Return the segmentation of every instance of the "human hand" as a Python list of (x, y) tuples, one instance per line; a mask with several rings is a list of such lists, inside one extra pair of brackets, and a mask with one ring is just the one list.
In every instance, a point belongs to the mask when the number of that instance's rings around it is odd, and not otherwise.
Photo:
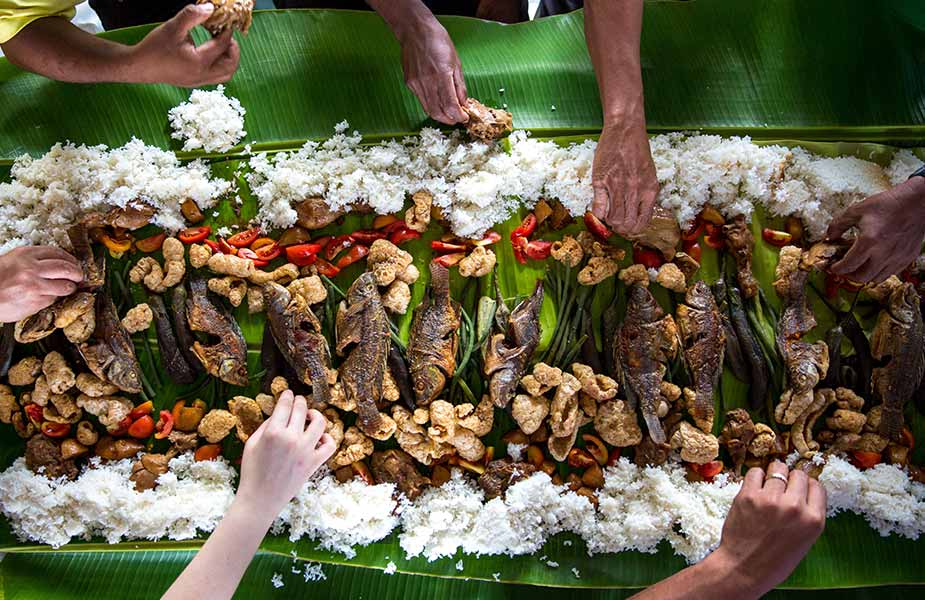
[(925, 178), (914, 177), (886, 191), (877, 194), (851, 206), (831, 222), (826, 237), (831, 240), (840, 238), (852, 227), (857, 226), (861, 232), (843, 258), (830, 269), (835, 274), (857, 282), (874, 282), (879, 283), (909, 266), (921, 252), (925, 233)]
[[(739, 587), (743, 598), (758, 598), (785, 580), (806, 554), (824, 529), (826, 512), (826, 492), (819, 482), (800, 470), (789, 471), (785, 464), (776, 461), (768, 466), (767, 473), (758, 467), (750, 469), (725, 521), (720, 546), (704, 562), (711, 561), (710, 568), (719, 570), (741, 580)], [(786, 482), (774, 477), (775, 474), (788, 478)]]
[(190, 34), (191, 30), (206, 21), (215, 9), (212, 3), (187, 5), (175, 16), (152, 31), (140, 42), (131, 48), (131, 59), (140, 82), (155, 83), (166, 83), (182, 87), (194, 87), (227, 82), (237, 70), (240, 57), (240, 49), (229, 28), (220, 35), (196, 47)]
[(74, 292), (84, 276), (76, 259), (65, 251), (58, 248), (46, 246), (28, 246), (14, 249), (0, 257), (0, 281), (4, 282), (0, 289), (0, 322), (15, 322), (32, 315), (52, 304), (60, 297), (69, 295)]
[(645, 127), (644, 118), (632, 118), (605, 125), (600, 137), (593, 162), (592, 179), (594, 194), (592, 212), (620, 234), (624, 236), (637, 235), (645, 229), (652, 217), (659, 188)]
[(425, 112), (435, 120), (449, 125), (468, 122), (468, 116), (462, 108), (468, 98), (460, 61), (450, 36), (446, 31), (434, 18), (432, 23), (402, 35), (399, 39), (402, 50), (402, 64), (406, 83), (419, 100)]
[(255, 510), (272, 521), (299, 491), (308, 479), (336, 450), (333, 439), (325, 432), (326, 418), (314, 409), (308, 410), (305, 398), (287, 390), (280, 397), (271, 415), (248, 440), (245, 446), (241, 468), (241, 476), (237, 496)]

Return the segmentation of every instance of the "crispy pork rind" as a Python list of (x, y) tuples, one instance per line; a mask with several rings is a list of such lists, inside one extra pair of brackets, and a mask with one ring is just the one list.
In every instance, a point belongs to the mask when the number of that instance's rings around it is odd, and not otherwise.
[(226, 254), (214, 254), (209, 259), (207, 263), (208, 268), (213, 272), (220, 275), (230, 275), (242, 279), (249, 279), (256, 271), (256, 267), (253, 261), (235, 256)]
[(164, 262), (163, 268), (153, 257), (148, 256), (142, 257), (132, 268), (129, 272), (130, 282), (137, 284), (142, 284), (149, 290), (155, 293), (161, 293), (181, 282), (185, 274), (186, 266), (184, 245), (174, 237), (169, 237), (164, 240), (162, 247)]
[(392, 416), (397, 425), (396, 440), (400, 447), (422, 464), (429, 465), (445, 456), (453, 453), (454, 449), (450, 444), (436, 442), (428, 436), (422, 424), (416, 423), (408, 409), (400, 406), (392, 406)]
[(382, 305), (389, 311), (395, 314), (406, 314), (411, 298), (411, 291), (408, 284), (397, 279), (392, 282), (381, 296)]
[(578, 427), (576, 426), (572, 432), (568, 435), (559, 437), (551, 435), (547, 441), (547, 446), (551, 456), (557, 461), (561, 462), (566, 460), (571, 449), (572, 449), (577, 438)]
[(636, 285), (640, 285), (644, 287), (648, 287), (650, 281), (648, 272), (645, 266), (638, 264), (633, 264), (619, 272), (619, 279), (627, 286)]
[(387, 369), (384, 373), (382, 385), (382, 399), (387, 402), (397, 402), (400, 398), (400, 391), (396, 382), (390, 371)]
[(439, 443), (449, 443), (455, 434), (457, 417), (456, 416), (455, 407), (450, 403), (443, 400), (435, 400), (429, 406), (429, 414), (430, 426), (427, 431), (431, 439)]
[(209, 290), (218, 295), (227, 298), (232, 306), (237, 307), (241, 305), (247, 294), (248, 288), (247, 282), (242, 279), (231, 276), (219, 277), (208, 279), (208, 286)]
[(422, 233), (426, 231), (431, 219), (431, 211), (433, 199), (433, 195), (427, 191), (422, 190), (415, 192), (412, 196), (412, 206), (405, 212), (405, 223), (409, 229)]
[(670, 443), (672, 450), (680, 450), (681, 457), (684, 461), (697, 464), (704, 464), (713, 460), (719, 455), (719, 444), (717, 438), (711, 434), (703, 432), (685, 421), (682, 421), (677, 429), (671, 437)]
[(538, 430), (549, 413), (549, 402), (544, 396), (535, 396), (523, 394), (519, 394), (515, 396), (512, 405), (512, 416), (520, 428), (525, 434), (530, 435)]
[(252, 22), (252, 12), (254, 8), (254, 0), (197, 0), (197, 4), (211, 3), (215, 8), (212, 14), (203, 25), (213, 36), (218, 36), (228, 29), (236, 29), (246, 35)]
[(605, 375), (594, 373), (591, 367), (578, 363), (573, 363), (571, 367), (573, 373), (580, 383), (582, 392), (599, 402), (609, 400), (616, 396), (618, 389), (618, 385), (616, 381)]
[(776, 435), (772, 429), (766, 424), (762, 423), (756, 423), (754, 436), (748, 446), (748, 452), (754, 456), (760, 458), (764, 457), (770, 454), (775, 450), (776, 444)]
[(345, 412), (354, 412), (356, 409), (356, 405), (355, 401), (347, 396), (343, 388), (343, 384), (339, 381), (330, 387), (329, 404)]
[(553, 242), (551, 248), (551, 255), (553, 259), (571, 268), (577, 267), (581, 262), (584, 256), (584, 252), (580, 243), (573, 236), (565, 235), (562, 240)]
[(406, 283), (410, 285), (416, 282), (420, 276), (420, 271), (414, 264), (410, 264), (404, 271), (397, 276), (397, 279)]
[(76, 400), (76, 404), (86, 412), (97, 417), (102, 425), (110, 432), (117, 430), (121, 421), (126, 418), (133, 408), (132, 401), (120, 396), (113, 396), (91, 397), (85, 394), (80, 394)]
[(68, 394), (52, 394), (50, 398), (49, 404), (44, 407), (43, 412), (43, 416), (47, 421), (72, 424), (78, 422), (83, 415), (83, 411), (77, 405), (73, 397)]
[(686, 280), (690, 280), (697, 272), (701, 265), (691, 256), (684, 252), (677, 252), (673, 260), (674, 264), (679, 268)]
[(141, 303), (128, 310), (121, 322), (126, 331), (131, 334), (145, 331), (150, 327), (153, 320), (153, 313), (150, 307), (147, 303)]
[(318, 275), (295, 279), (287, 286), (287, 290), (294, 296), (301, 296), (309, 306), (326, 301), (328, 295), (327, 289)]
[(263, 422), (263, 413), (259, 404), (253, 399), (242, 396), (236, 396), (228, 401), (229, 411), (237, 418), (236, 427), (236, 432), (237, 436), (242, 442), (246, 442), (249, 438)]
[(397, 429), (397, 426), (394, 420), (386, 414), (380, 412), (379, 429), (367, 433), (367, 435), (373, 439), (380, 441), (384, 441), (390, 439), (395, 433)]
[(374, 450), (374, 445), (372, 440), (361, 432), (357, 427), (351, 426), (345, 432), (339, 449), (329, 461), (329, 467), (333, 469), (349, 465), (353, 463), (364, 459), (372, 454)]
[(778, 263), (775, 270), (775, 280), (773, 284), (775, 290), (778, 295), (785, 298), (790, 296), (789, 285), (792, 276), (800, 267), (802, 252), (801, 248), (794, 246), (786, 246), (780, 249)]
[(212, 255), (212, 251), (209, 246), (202, 244), (191, 244), (189, 251), (189, 257), (190, 265), (194, 268), (199, 269), (207, 265), (208, 262)]
[(485, 394), (478, 405), (466, 404), (455, 405), (455, 409), (458, 420), (458, 425), (471, 431), (478, 437), (482, 437), (486, 435), (491, 431), (493, 423), (494, 407), (489, 396)]
[(42, 373), (42, 360), (34, 356), (30, 356), (24, 358), (14, 365), (9, 368), (7, 375), (7, 380), (10, 385), (20, 387), (34, 385), (36, 378)]
[(265, 303), (262, 288), (258, 286), (249, 286), (247, 289), (247, 306), (249, 314), (257, 314), (265, 311)]
[(4, 384), (0, 384), (0, 422), (7, 424), (11, 423), (13, 414), (19, 411), (19, 405), (16, 396), (10, 387)]
[(575, 377), (567, 373), (563, 373), (562, 382), (558, 388), (550, 405), (549, 425), (552, 436), (561, 438), (570, 436), (579, 425), (580, 414), (578, 393), (581, 389), (581, 382)]
[(118, 393), (119, 388), (113, 384), (104, 381), (90, 373), (81, 373), (76, 376), (76, 386), (79, 391), (88, 396), (95, 397), (109, 396)]
[(413, 258), (410, 253), (400, 249), (389, 241), (384, 239), (380, 239), (373, 242), (367, 256), (367, 262), (368, 270), (373, 273), (379, 286), (388, 286), (412, 264)]
[(86, 446), (93, 446), (99, 439), (99, 434), (94, 427), (89, 421), (84, 420), (77, 423), (75, 435), (77, 441)]
[(277, 401), (275, 397), (269, 394), (262, 393), (255, 395), (255, 401), (258, 405), (265, 416), (270, 416), (275, 408), (275, 406)]
[(540, 362), (535, 365), (532, 374), (525, 375), (521, 380), (521, 385), (526, 392), (533, 396), (540, 396), (562, 384), (563, 376), (561, 369)]
[(492, 272), (496, 264), (496, 256), (492, 250), (483, 246), (477, 246), (464, 258), (459, 262), (458, 269), (460, 276), (465, 277), (482, 277), (487, 275)]
[(685, 292), (687, 286), (685, 277), (682, 271), (676, 264), (670, 262), (664, 264), (660, 267), (656, 278), (656, 282), (663, 287), (672, 291), (679, 293)]
[(42, 370), (47, 384), (51, 393), (58, 394), (63, 393), (71, 389), (76, 384), (76, 378), (74, 373), (62, 355), (56, 351), (52, 351), (46, 355), (42, 365)]
[(623, 400), (617, 399), (603, 402), (598, 405), (594, 421), (594, 427), (603, 440), (612, 446), (621, 447), (635, 446), (642, 441), (642, 431), (638, 423), (635, 411), (631, 410)]
[(210, 443), (217, 443), (224, 439), (238, 423), (237, 419), (231, 412), (221, 409), (212, 409), (203, 417), (199, 424), (197, 429), (198, 433)]
[(179, 452), (183, 452), (195, 449), (198, 443), (198, 436), (196, 432), (183, 432), (175, 430), (169, 434), (167, 439), (171, 444), (174, 451)]
[(300, 277), (300, 272), (299, 267), (291, 263), (286, 263), (269, 272), (261, 270), (256, 270), (247, 278), (249, 283), (262, 286), (270, 282), (274, 282), (285, 285)]
[(33, 390), (30, 396), (31, 402), (36, 404), (39, 406), (44, 406), (48, 403), (51, 393), (52, 393), (46, 379), (45, 375), (43, 374), (36, 379)]
[(596, 285), (613, 276), (619, 271), (619, 265), (617, 261), (610, 257), (602, 256), (592, 256), (584, 267), (579, 272), (577, 276), (577, 280), (579, 284), (587, 286)]
[(487, 143), (491, 143), (501, 137), (506, 133), (513, 131), (513, 118), (511, 113), (500, 109), (490, 108), (472, 98), (468, 98), (463, 108), (469, 117), (466, 123), (466, 128), (469, 134), (473, 139)]
[(879, 284), (868, 284), (863, 290), (874, 299), (881, 303), (887, 303), (894, 290), (903, 285), (903, 283), (895, 274)]
[(345, 433), (344, 424), (336, 410), (330, 408), (326, 408), (323, 413), (326, 420), (325, 431), (331, 438), (335, 447), (339, 448), (344, 438)]

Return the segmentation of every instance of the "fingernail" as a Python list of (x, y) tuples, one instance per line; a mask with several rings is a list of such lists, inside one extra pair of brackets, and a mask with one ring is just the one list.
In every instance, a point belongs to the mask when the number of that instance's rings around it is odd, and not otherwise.
[(215, 6), (210, 2), (206, 3), (197, 5), (201, 12), (208, 14), (214, 13)]

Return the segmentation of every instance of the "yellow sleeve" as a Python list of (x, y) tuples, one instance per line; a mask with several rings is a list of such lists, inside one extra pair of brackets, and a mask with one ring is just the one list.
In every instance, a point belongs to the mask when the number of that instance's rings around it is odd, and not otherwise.
[(72, 19), (76, 13), (74, 6), (81, 0), (0, 0), (0, 45), (7, 42), (14, 37), (25, 27), (34, 21), (41, 18), (55, 16)]

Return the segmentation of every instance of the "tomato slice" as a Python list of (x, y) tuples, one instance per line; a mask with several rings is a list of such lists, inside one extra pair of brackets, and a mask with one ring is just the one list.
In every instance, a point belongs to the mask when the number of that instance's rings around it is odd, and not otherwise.
[(512, 232), (511, 240), (513, 252), (516, 260), (521, 264), (526, 264), (527, 260), (525, 252), (528, 242), (527, 238), (522, 236), (514, 236)]
[(198, 226), (200, 227), (189, 228), (182, 231), (178, 234), (178, 239), (185, 244), (190, 244), (203, 242), (210, 235), (212, 230), (210, 226)]
[(144, 415), (152, 413), (153, 409), (153, 405), (152, 401), (147, 401), (134, 407), (132, 411), (129, 413), (128, 417), (133, 421), (139, 418)]
[(220, 245), (217, 241), (213, 240), (206, 239), (202, 242), (211, 249), (214, 254), (222, 253)]
[(390, 234), (389, 239), (390, 242), (397, 246), (409, 241), (421, 238), (421, 233), (410, 229), (406, 227), (402, 227), (397, 229)]
[(316, 262), (315, 265), (318, 274), (328, 277), (334, 277), (338, 275), (340, 271), (338, 267), (319, 257)]
[(166, 233), (162, 232), (134, 242), (136, 248), (143, 253), (152, 253), (160, 250), (166, 237)]
[(431, 242), (431, 247), (434, 251), (443, 253), (458, 252), (463, 252), (466, 250), (466, 246), (462, 244), (457, 244), (436, 240)]
[(65, 423), (45, 422), (41, 424), (41, 432), (45, 435), (52, 438), (61, 438), (67, 436), (70, 432), (71, 428), (70, 424)]
[(349, 251), (340, 258), (336, 263), (338, 268), (342, 269), (347, 267), (364, 258), (369, 253), (369, 249), (367, 246), (359, 245), (355, 245), (349, 249)]
[(26, 414), (30, 421), (35, 425), (40, 425), (44, 417), (42, 407), (34, 403), (27, 403), (24, 408)]
[(159, 415), (159, 419), (155, 426), (156, 431), (155, 436), (156, 439), (166, 439), (173, 430), (174, 420), (171, 411), (161, 410)]
[(373, 229), (382, 229), (400, 220), (396, 216), (392, 215), (377, 215), (374, 219), (372, 225)]
[(433, 262), (447, 268), (457, 265), (466, 255), (464, 252), (456, 252), (458, 253), (444, 254), (433, 259)]
[(584, 222), (587, 229), (597, 238), (602, 241), (607, 241), (613, 234), (611, 230), (596, 216), (591, 211), (587, 211), (584, 216)]
[(659, 268), (664, 262), (662, 255), (657, 251), (635, 245), (633, 253), (633, 259), (635, 264), (641, 264), (647, 268)]
[(531, 212), (524, 218), (520, 225), (511, 232), (511, 237), (512, 241), (516, 237), (521, 237), (528, 238), (535, 230), (537, 226), (537, 219), (534, 213)]
[(682, 233), (681, 237), (683, 241), (693, 241), (698, 239), (703, 233), (705, 229), (705, 223), (698, 217), (694, 222), (690, 229)]
[(762, 237), (766, 243), (776, 247), (783, 247), (791, 243), (793, 235), (785, 231), (774, 230), (769, 228), (764, 228), (762, 231)]
[(544, 240), (532, 240), (527, 242), (524, 252), (527, 258), (534, 260), (543, 260), (549, 257), (552, 243)]
[(251, 248), (261, 260), (270, 261), (278, 257), (282, 254), (282, 249), (275, 241), (270, 244), (261, 246), (257, 248)]
[(155, 427), (155, 423), (153, 419), (150, 415), (144, 415), (137, 419), (129, 426), (127, 431), (130, 436), (139, 439), (147, 439), (154, 431)]
[(876, 452), (855, 450), (850, 452), (850, 462), (860, 469), (869, 469), (882, 462), (882, 458), (881, 454)]
[(682, 247), (685, 253), (692, 257), (696, 262), (701, 262), (702, 253), (702, 249), (698, 242), (696, 240), (686, 240), (682, 243)]
[(370, 230), (359, 230), (352, 233), (351, 236), (356, 242), (365, 245), (370, 245), (375, 241), (379, 239), (385, 239), (388, 237), (386, 233), (382, 231)]
[(496, 243), (501, 240), (501, 235), (493, 230), (488, 230), (485, 234), (482, 239), (474, 242), (473, 241), (473, 245), (478, 246), (485, 246), (492, 245)]
[(288, 261), (298, 266), (307, 266), (315, 263), (318, 253), (322, 250), (322, 246), (316, 243), (309, 243), (285, 247), (286, 256)]
[(237, 254), (240, 258), (244, 258), (250, 260), (255, 263), (255, 265), (259, 267), (266, 266), (269, 262), (269, 261), (261, 259), (254, 251), (249, 248), (239, 248)]
[(353, 246), (355, 240), (348, 234), (334, 236), (325, 248), (325, 258), (330, 261), (337, 257), (341, 252)]
[(692, 465), (699, 474), (705, 479), (710, 480), (720, 473), (721, 473), (724, 465), (722, 461), (715, 460), (707, 463), (696, 465)]
[(260, 236), (261, 232), (260, 228), (255, 228), (237, 233), (228, 238), (227, 242), (232, 246), (239, 248), (247, 247), (256, 240)]
[(218, 237), (218, 243), (219, 249), (221, 253), (231, 255), (236, 255), (239, 250), (235, 247), (231, 246), (223, 237)]
[(217, 444), (206, 444), (196, 449), (194, 453), (194, 461), (198, 462), (217, 459), (221, 454), (221, 446)]
[(329, 243), (333, 240), (333, 236), (323, 236), (318, 238), (311, 241), (311, 243), (319, 245), (322, 249), (326, 248)]

